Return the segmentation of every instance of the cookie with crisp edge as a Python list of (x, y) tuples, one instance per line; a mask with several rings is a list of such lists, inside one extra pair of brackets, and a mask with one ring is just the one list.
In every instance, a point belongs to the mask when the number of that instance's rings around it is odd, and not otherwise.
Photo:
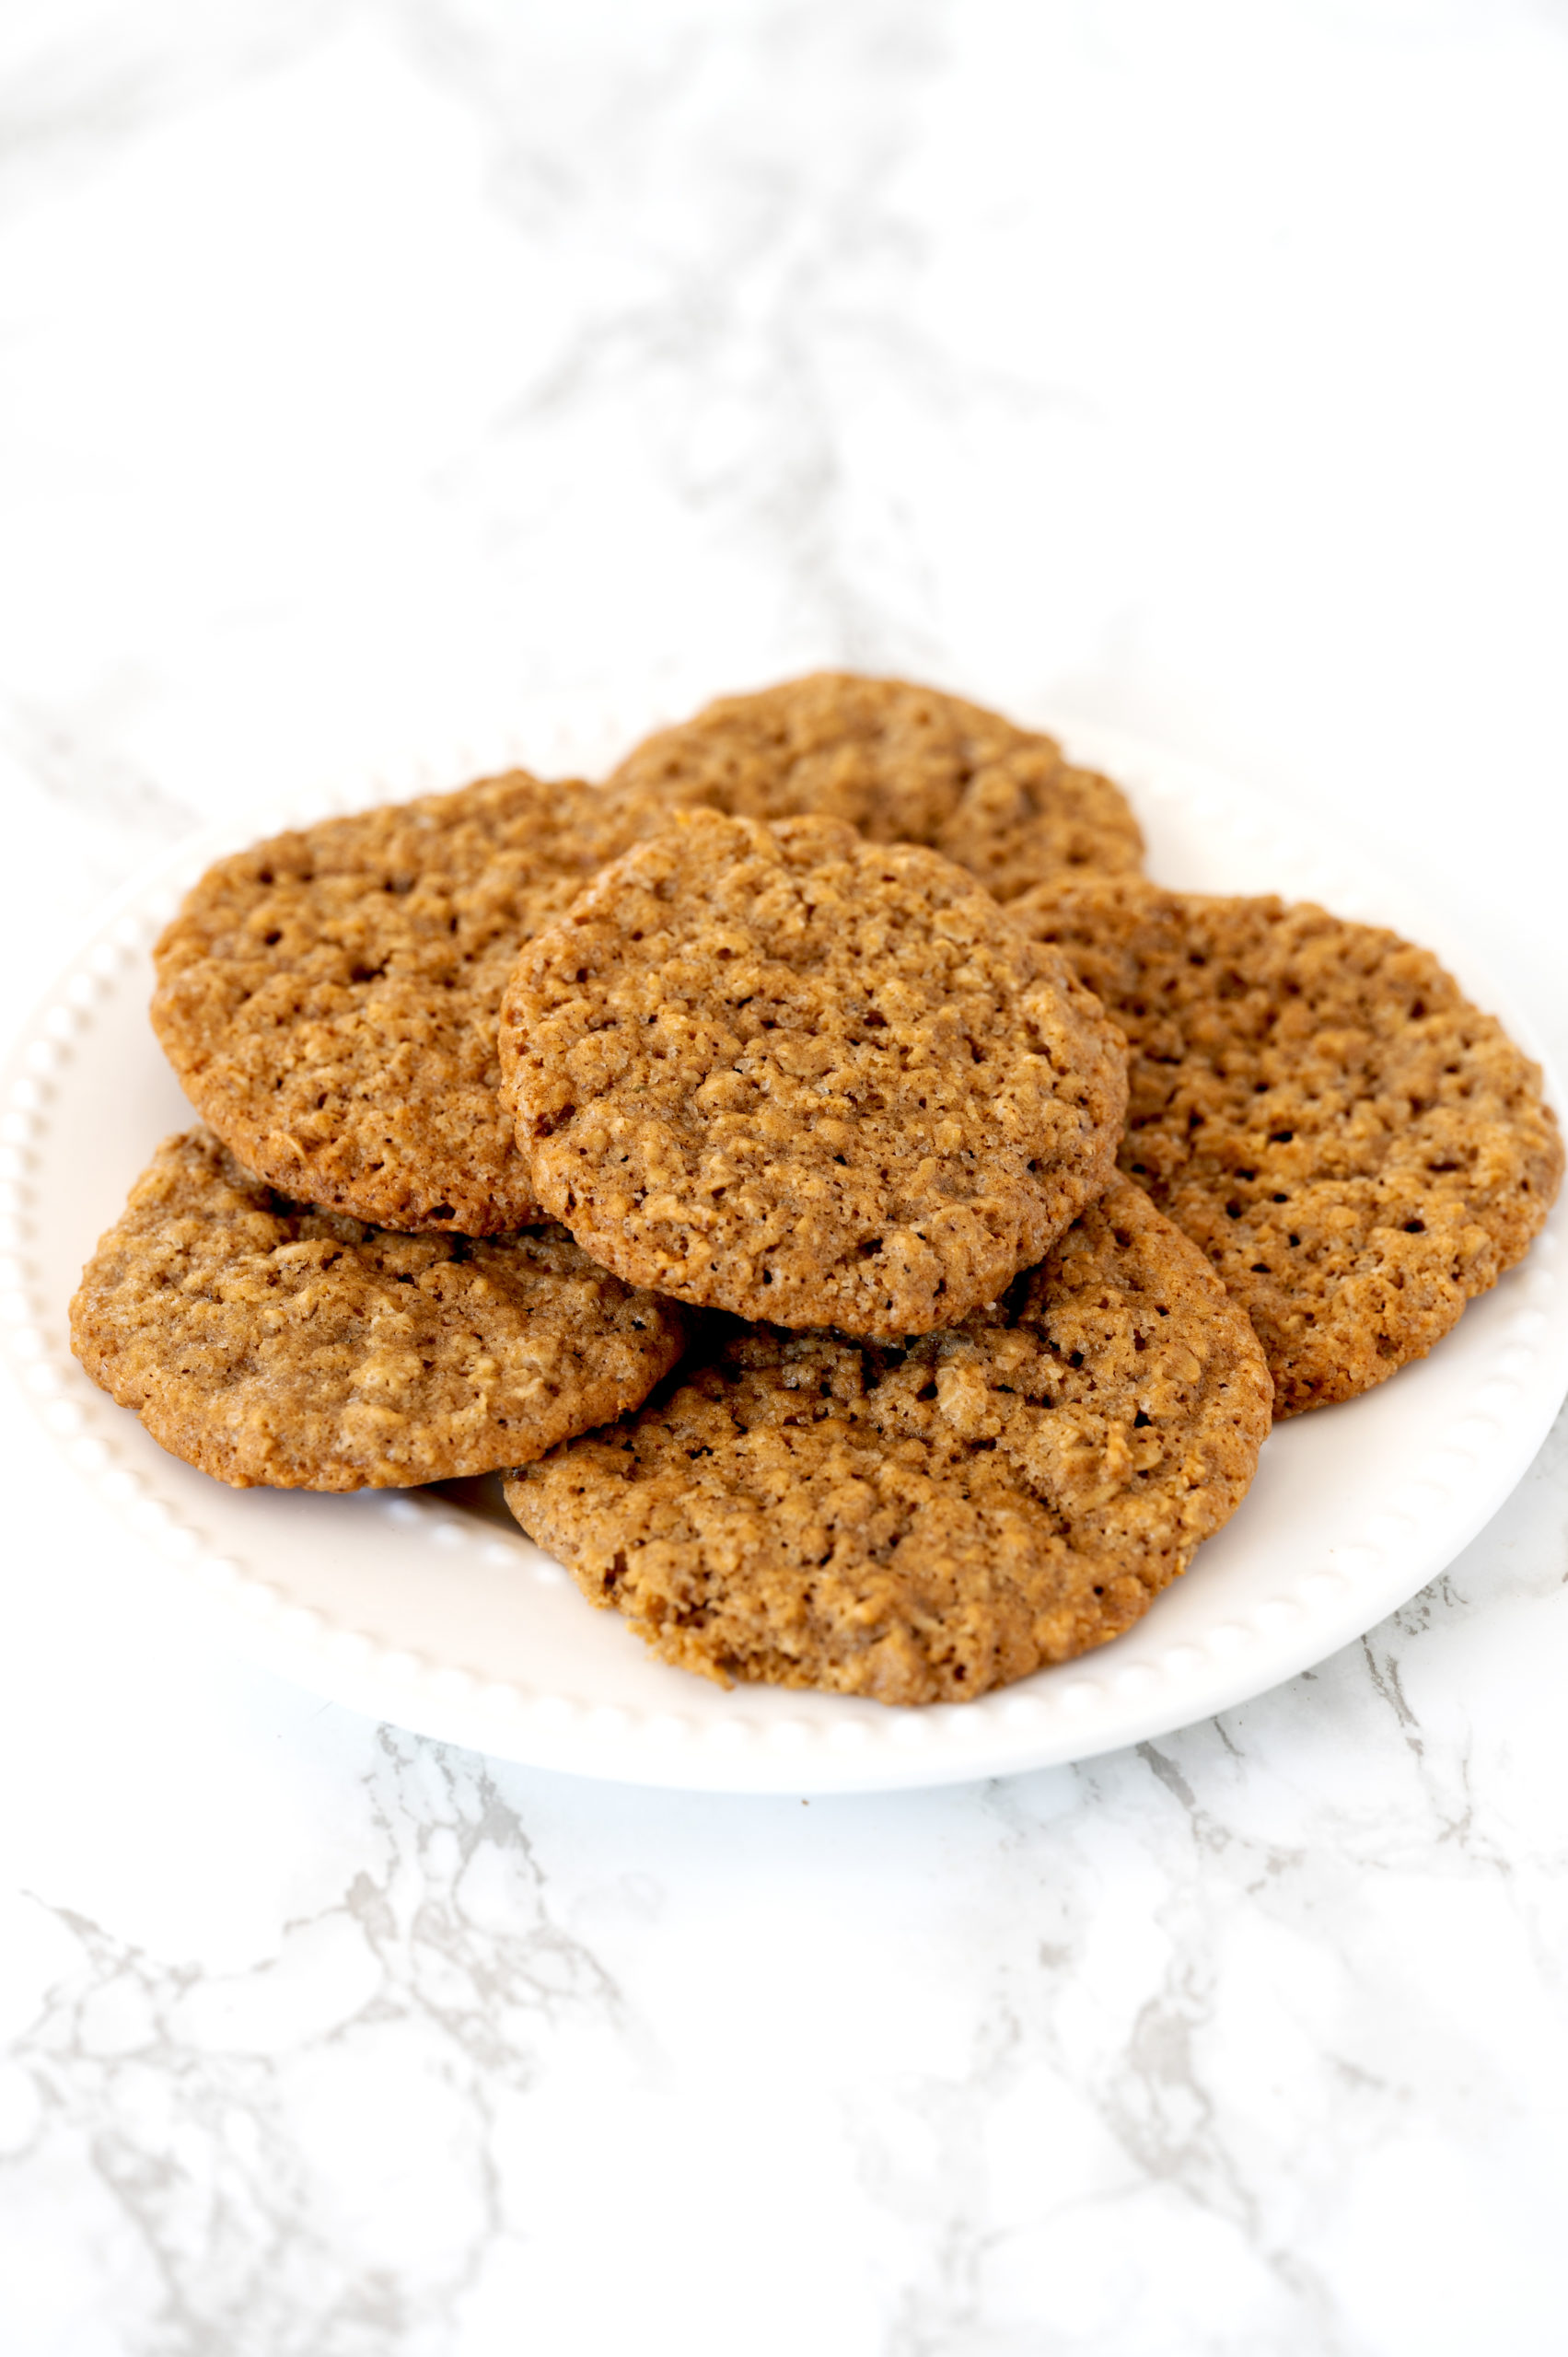
[(208, 1131), (166, 1140), (88, 1263), (71, 1306), (71, 1346), (94, 1380), (139, 1417), (160, 1446), (226, 1483), (339, 1492), (469, 1476), (523, 1460), (640, 1401), (679, 1356), (685, 1328), (676, 1306), (625, 1287), (553, 1225), (492, 1239), (389, 1232), (285, 1200), (238, 1163)]
[(1473, 1007), (1432, 954), (1387, 931), (1341, 919), (1312, 904), (1170, 892), (1134, 879), (1079, 879), (1030, 893), (1008, 911), (1034, 937), (1062, 950), (1127, 1034), (1132, 1050), (1130, 1119), (1120, 1166), (1208, 1255), (1263, 1339), (1283, 1416), (1356, 1396), (1431, 1349), (1473, 1299), (1521, 1258), (1544, 1221), (1562, 1178), (1564, 1150), (1555, 1117), (1541, 1097), (1541, 1074), (1493, 1017)]
[(1056, 953), (1036, 949), (967, 872), (919, 845), (870, 845), (845, 823), (818, 817), (763, 823), (689, 812), (602, 872), (568, 913), (525, 949), (503, 1003), (499, 1044), (505, 1087), (540, 1202), (597, 1258), (632, 1283), (779, 1325), (891, 1335), (947, 1326), (998, 1295), (1108, 1183), (1125, 1104), (1122, 1040)]
[(726, 1322), (638, 1414), (507, 1475), (507, 1503), (528, 1535), (558, 1556), (593, 1603), (614, 1606), (664, 1659), (714, 1678), (830, 1689), (896, 1704), (965, 1701), (1108, 1641), (1134, 1622), (1242, 1501), (1271, 1422), (1271, 1386), (1257, 1338), (1202, 1255), (1132, 1187), (1120, 1180), (999, 1303), (950, 1329), (891, 1347)]
[(628, 839), (596, 790), (574, 782), (545, 784), (517, 771), (457, 790), (330, 820), (260, 842), (208, 869), (157, 945), (153, 1027), (192, 1103), (244, 1163), (290, 1194), (393, 1229), (500, 1234), (540, 1215), (496, 1093), (495, 1016), (503, 988), (523, 942), (563, 911), (598, 866)]
[(646, 806), (699, 807), (769, 820), (809, 813), (842, 819), (873, 840), (926, 843), (966, 867), (1004, 900), (1063, 870), (1137, 871), (1144, 854), (1141, 832), (1123, 795), (1109, 779), (1068, 761), (1056, 740), (948, 693), (898, 679), (825, 671), (709, 704), (692, 719), (646, 738), (614, 772), (605, 790), (633, 799), (644, 831)]

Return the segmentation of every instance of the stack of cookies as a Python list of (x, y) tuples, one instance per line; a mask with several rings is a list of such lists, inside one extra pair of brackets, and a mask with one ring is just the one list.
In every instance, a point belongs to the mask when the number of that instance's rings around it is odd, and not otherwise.
[(1536, 1069), (1422, 949), (1309, 907), (1170, 893), (1144, 879), (1138, 827), (1111, 782), (1070, 765), (1053, 741), (955, 699), (900, 683), (827, 674), (717, 705), (640, 747), (602, 788), (512, 775), (273, 839), (210, 870), (159, 943), (154, 1028), (205, 1127), (165, 1144), (87, 1267), (72, 1312), (82, 1363), (165, 1446), (226, 1481), (350, 1491), (502, 1469), (517, 1522), (665, 1658), (711, 1677), (828, 1688), (901, 1703), (965, 1700), (1111, 1638), (1136, 1619), (1243, 1498), (1272, 1417), (1353, 1397), (1424, 1352), (1530, 1243), (1561, 1180), (1562, 1147)]

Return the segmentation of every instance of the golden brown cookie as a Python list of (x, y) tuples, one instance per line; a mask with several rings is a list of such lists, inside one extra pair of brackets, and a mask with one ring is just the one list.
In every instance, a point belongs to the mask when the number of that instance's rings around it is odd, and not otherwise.
[(1109, 1640), (1134, 1621), (1242, 1500), (1271, 1421), (1271, 1386), (1256, 1337), (1202, 1256), (1134, 1188), (1119, 1181), (995, 1306), (901, 1349), (859, 1344), (840, 1336), (730, 1327), (633, 1419), (577, 1440), (507, 1477), (507, 1502), (528, 1534), (561, 1558), (592, 1602), (615, 1605), (660, 1655), (713, 1678), (827, 1688), (901, 1704), (969, 1699)]
[(1473, 1007), (1431, 954), (1386, 931), (1342, 920), (1311, 904), (1172, 893), (1134, 879), (1083, 879), (1039, 889), (1008, 911), (1037, 939), (1061, 947), (1127, 1034), (1132, 1050), (1130, 1118), (1120, 1164), (1207, 1254), (1254, 1322), (1268, 1354), (1281, 1415), (1353, 1397), (1430, 1349), (1477, 1295), (1522, 1256), (1543, 1222), (1562, 1174), (1563, 1146), (1536, 1065), (1515, 1047), (1496, 1020)]
[(292, 1195), (397, 1229), (499, 1234), (539, 1215), (496, 1094), (495, 1016), (503, 987), (523, 941), (561, 912), (621, 842), (595, 789), (511, 773), (449, 793), (386, 807), (279, 836), (216, 864), (198, 883), (157, 946), (153, 1026), (191, 1100), (245, 1164)]
[(504, 998), (500, 1039), (503, 1076), (540, 1202), (606, 1267), (687, 1300), (785, 1325), (895, 1336), (953, 1323), (1000, 1293), (1108, 1183), (1123, 1112), (1122, 1040), (1057, 955), (1036, 949), (968, 873), (922, 846), (869, 844), (842, 821), (809, 817), (769, 825), (698, 810), (602, 871), (564, 919), (528, 945)]
[(124, 1214), (99, 1242), (71, 1306), (72, 1347), (88, 1373), (168, 1450), (227, 1483), (334, 1491), (412, 1484), (477, 1473), (528, 1457), (640, 1401), (679, 1356), (683, 1325), (675, 1306), (626, 1288), (552, 1225), (490, 1240), (388, 1232), (285, 1200), (237, 1163), (208, 1131), (168, 1140), (133, 1190)]
[(607, 784), (610, 794), (766, 819), (817, 812), (846, 820), (873, 840), (924, 842), (965, 866), (1003, 900), (1063, 870), (1136, 871), (1142, 862), (1142, 836), (1125, 799), (1110, 780), (1068, 762), (1055, 741), (951, 695), (898, 680), (828, 671), (711, 704), (691, 721), (650, 737), (629, 756)]

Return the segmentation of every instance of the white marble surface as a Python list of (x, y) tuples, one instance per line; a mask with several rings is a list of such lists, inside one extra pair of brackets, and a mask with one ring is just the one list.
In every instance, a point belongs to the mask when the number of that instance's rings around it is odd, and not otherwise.
[[(662, 0), (528, 10), (491, 0), (13, 0), (0, 20), (0, 779), (8, 872), (0, 980), (17, 1015), (109, 888), (183, 831), (291, 784), (426, 760), (443, 783), (499, 754), (589, 767), (704, 694), (828, 659), (923, 672), (1018, 711), (1077, 710), (1223, 762), (1322, 825), (1368, 832), (1527, 999), (1566, 1062), (1568, 492), (1568, 19), (1546, 0)], [(0, 2345), (9, 2357), (591, 2357), (624, 2348), (755, 2357), (1554, 2357), (1568, 2339), (1558, 2250), (1568, 2167), (1568, 1816), (1560, 1734), (1568, 1673), (1568, 1447), (1563, 1426), (1493, 1527), (1406, 1612), (1291, 1687), (1138, 1753), (984, 1787), (860, 1801), (735, 1802), (592, 1785), (484, 1762), (326, 1710), (194, 1636), (152, 1562), (53, 1464), (19, 1408), (0, 1425), (6, 1539), (0, 1589)]]

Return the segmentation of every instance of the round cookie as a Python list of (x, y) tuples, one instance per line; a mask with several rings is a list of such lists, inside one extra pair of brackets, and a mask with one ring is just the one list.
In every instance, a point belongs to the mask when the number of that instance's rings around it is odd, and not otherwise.
[(139, 1416), (160, 1446), (226, 1483), (331, 1491), (407, 1485), (478, 1473), (520, 1461), (641, 1401), (679, 1356), (684, 1334), (679, 1312), (598, 1269), (559, 1228), (548, 1226), (494, 1240), (389, 1233), (283, 1199), (236, 1161), (208, 1131), (168, 1139), (133, 1190), (124, 1214), (99, 1242), (71, 1306), (72, 1349), (97, 1383)]
[(630, 1282), (787, 1327), (837, 1326), (856, 1334), (904, 1334), (957, 1322), (1038, 1258), (1110, 1177), (1124, 1106), (1123, 1042), (1056, 953), (1036, 949), (967, 873), (923, 847), (868, 844), (845, 823), (816, 817), (762, 823), (691, 811), (604, 870), (564, 918), (524, 951), (503, 1004), (499, 1042), (505, 1086), (540, 1201), (591, 1253)]
[(1084, 879), (1031, 893), (1008, 911), (1035, 938), (1062, 948), (1127, 1034), (1132, 1049), (1130, 1119), (1120, 1164), (1208, 1255), (1263, 1340), (1282, 1415), (1353, 1397), (1427, 1351), (1524, 1251), (1543, 1223), (1563, 1171), (1563, 1145), (1537, 1067), (1513, 1045), (1496, 1020), (1473, 1007), (1431, 954), (1386, 931), (1342, 920), (1313, 905), (1169, 892), (1134, 879)]
[(647, 804), (700, 807), (768, 820), (814, 812), (847, 820), (872, 840), (923, 842), (966, 866), (1003, 900), (1063, 870), (1136, 871), (1143, 862), (1141, 831), (1121, 793), (1109, 779), (1069, 763), (1055, 740), (958, 698), (900, 680), (828, 671), (712, 703), (691, 720), (649, 737), (613, 772), (606, 791), (633, 798), (644, 831)]
[(1256, 1338), (1201, 1254), (1132, 1187), (1119, 1181), (999, 1303), (953, 1329), (889, 1350), (830, 1335), (733, 1329), (633, 1419), (575, 1441), (506, 1477), (507, 1502), (528, 1535), (560, 1557), (592, 1602), (616, 1607), (664, 1658), (713, 1678), (825, 1688), (897, 1703), (965, 1701), (1109, 1640), (1132, 1623), (1241, 1502), (1271, 1422), (1271, 1386)]
[(496, 1095), (495, 1015), (505, 982), (523, 941), (564, 911), (588, 877), (621, 843), (595, 789), (511, 773), (451, 792), (372, 810), (279, 836), (215, 864), (194, 888), (157, 946), (153, 1026), (191, 1101), (246, 1165), (294, 1196), (396, 1229), (500, 1234), (540, 1215)]

